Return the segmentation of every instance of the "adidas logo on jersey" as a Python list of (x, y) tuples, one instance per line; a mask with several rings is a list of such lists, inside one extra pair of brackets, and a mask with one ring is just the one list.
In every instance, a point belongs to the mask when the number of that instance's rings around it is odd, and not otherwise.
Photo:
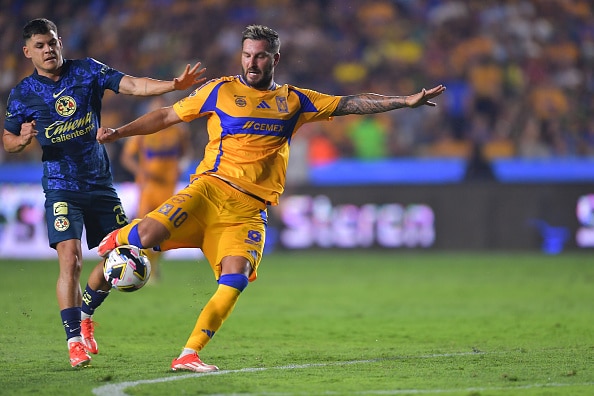
[(262, 109), (269, 109), (271, 108), (270, 105), (268, 105), (265, 101), (261, 101), (259, 105), (255, 108)]

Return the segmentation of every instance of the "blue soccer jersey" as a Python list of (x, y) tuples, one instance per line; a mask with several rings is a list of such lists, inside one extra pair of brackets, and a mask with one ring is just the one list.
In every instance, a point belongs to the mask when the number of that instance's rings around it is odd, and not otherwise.
[(124, 74), (91, 58), (76, 60), (64, 60), (61, 78), (56, 82), (35, 72), (21, 81), (11, 92), (8, 100), (5, 125), (6, 130), (17, 135), (20, 134), (21, 124), (35, 120), (38, 133), (37, 137), (42, 149), (43, 174), (42, 183), (44, 190), (90, 191), (97, 186), (111, 186), (112, 178), (108, 156), (105, 147), (96, 141), (96, 133), (100, 123), (101, 102), (106, 88), (119, 93), (119, 85)]

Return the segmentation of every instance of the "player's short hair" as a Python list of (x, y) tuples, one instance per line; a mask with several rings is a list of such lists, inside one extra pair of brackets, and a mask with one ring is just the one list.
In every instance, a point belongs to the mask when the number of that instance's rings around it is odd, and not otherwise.
[(267, 41), (268, 45), (268, 52), (275, 54), (280, 52), (280, 48), (281, 44), (280, 39), (278, 33), (274, 30), (268, 27), (261, 25), (249, 25), (244, 29), (242, 36), (242, 46), (245, 39), (258, 40), (263, 40)]
[(38, 18), (30, 21), (24, 26), (23, 31), (23, 38), (25, 41), (29, 39), (34, 35), (39, 34), (47, 34), (51, 31), (54, 31), (57, 36), (58, 32), (57, 27), (55, 23), (45, 18)]

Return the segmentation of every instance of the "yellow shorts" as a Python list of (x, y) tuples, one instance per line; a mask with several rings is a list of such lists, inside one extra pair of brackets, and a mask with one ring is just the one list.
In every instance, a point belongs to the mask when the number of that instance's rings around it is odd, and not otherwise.
[(219, 279), (221, 271), (221, 260), (227, 256), (241, 256), (249, 260), (253, 269), (250, 282), (257, 278), (257, 269), (261, 260), (265, 241), (265, 232), (267, 221), (267, 208), (265, 204), (246, 194), (239, 191), (213, 176), (201, 176), (171, 197), (158, 208), (146, 215), (162, 224), (170, 231), (171, 237), (160, 245), (163, 251), (182, 247), (201, 248), (215, 274), (215, 279)]

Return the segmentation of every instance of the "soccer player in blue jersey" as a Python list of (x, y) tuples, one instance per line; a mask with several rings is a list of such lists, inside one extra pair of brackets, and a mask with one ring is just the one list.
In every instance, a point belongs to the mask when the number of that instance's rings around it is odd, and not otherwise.
[(189, 122), (199, 117), (207, 117), (208, 141), (203, 159), (191, 177), (190, 184), (140, 220), (136, 219), (126, 226), (107, 235), (99, 245), (98, 252), (103, 257), (118, 245), (131, 244), (144, 248), (158, 247), (162, 250), (183, 247), (200, 247), (209, 262), (219, 286), (201, 312), (181, 354), (172, 361), (171, 369), (207, 372), (219, 370), (216, 366), (203, 363), (198, 354), (215, 334), (232, 311), (241, 293), (256, 277), (264, 246), (267, 217), (267, 205), (276, 205), (284, 189), (290, 142), (293, 135), (302, 124), (350, 114), (373, 114), (406, 107), (435, 106), (431, 100), (446, 90), (442, 85), (407, 96), (385, 96), (369, 93), (346, 96), (335, 96), (274, 82), (274, 71), (280, 59), (280, 41), (277, 32), (265, 26), (251, 25), (243, 32), (241, 59), (243, 74), (211, 80), (172, 106), (154, 110), (119, 128), (99, 128), (97, 138), (100, 143), (111, 142), (126, 136), (150, 134), (180, 122)]
[(72, 367), (88, 366), (91, 359), (89, 353), (97, 353), (92, 316), (94, 311), (108, 295), (110, 286), (102, 276), (102, 261), (93, 269), (83, 294), (80, 283), (82, 264), (81, 237), (84, 226), (89, 249), (95, 248), (106, 234), (125, 225), (128, 221), (112, 183), (110, 164), (105, 147), (96, 141), (97, 130), (100, 125), (101, 100), (106, 89), (129, 95), (144, 96), (158, 95), (175, 90), (182, 90), (204, 81), (199, 63), (191, 68), (189, 64), (180, 76), (171, 81), (132, 77), (90, 58), (75, 60), (63, 59), (62, 44), (55, 24), (47, 19), (34, 19), (23, 28), (24, 55), (32, 61), (35, 70), (12, 90), (9, 97), (3, 134), (4, 150), (13, 153), (19, 153), (36, 138), (42, 147), (43, 174), (42, 183), (45, 195), (46, 218), (50, 246), (58, 252), (59, 272), (56, 290), (61, 317), (66, 333)]

